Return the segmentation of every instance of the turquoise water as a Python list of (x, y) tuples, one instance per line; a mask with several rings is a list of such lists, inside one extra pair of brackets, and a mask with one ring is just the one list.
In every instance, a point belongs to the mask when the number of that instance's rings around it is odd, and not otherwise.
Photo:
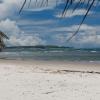
[(26, 48), (22, 47), (24, 48), (20, 47), (22, 48), (8, 48), (4, 49), (1, 53), (0, 51), (0, 58), (3, 59), (20, 59), (24, 60), (25, 58), (25, 60), (29, 59), (42, 60), (58, 60), (73, 61), (100, 61), (100, 50), (95, 50), (91, 49), (91, 50), (76, 49), (60, 48), (33, 48), (35, 47), (28, 48), (28, 47)]

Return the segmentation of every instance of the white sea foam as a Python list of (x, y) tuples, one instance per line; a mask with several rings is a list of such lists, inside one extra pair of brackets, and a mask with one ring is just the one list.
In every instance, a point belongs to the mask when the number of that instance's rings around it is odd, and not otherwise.
[(98, 52), (96, 51), (89, 51), (93, 53)]

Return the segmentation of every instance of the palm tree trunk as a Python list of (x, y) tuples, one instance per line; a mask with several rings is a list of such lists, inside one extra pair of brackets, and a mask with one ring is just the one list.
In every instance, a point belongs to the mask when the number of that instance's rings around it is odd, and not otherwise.
[(0, 53), (5, 46), (2, 35), (0, 33)]

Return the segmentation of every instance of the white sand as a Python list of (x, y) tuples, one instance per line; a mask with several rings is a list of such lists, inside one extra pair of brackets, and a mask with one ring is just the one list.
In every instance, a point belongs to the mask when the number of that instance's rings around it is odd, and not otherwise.
[[(53, 62), (35, 61), (31, 62), (27, 61), (17, 61), (11, 60), (13, 61), (8, 61), (0, 60), (0, 100), (99, 100), (100, 98), (100, 74), (94, 73), (87, 73), (88, 70), (88, 72), (92, 71), (96, 72), (100, 72), (100, 64), (88, 63), (64, 62)], [(67, 72), (63, 70), (80, 71), (84, 71), (82, 72)]]

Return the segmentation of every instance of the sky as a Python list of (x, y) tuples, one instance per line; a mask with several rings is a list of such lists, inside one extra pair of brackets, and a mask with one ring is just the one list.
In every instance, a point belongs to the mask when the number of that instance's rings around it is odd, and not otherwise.
[[(80, 29), (80, 30), (76, 36), (74, 36), (68, 43), (67, 41), (77, 29), (81, 21), (86, 10), (84, 7), (80, 8), (80, 7), (76, 9), (77, 10), (73, 13), (71, 13), (76, 3), (67, 11), (65, 16), (63, 19), (61, 16), (65, 3), (64, 4), (63, 0), (58, 0), (57, 6), (56, 4), (56, 0), (49, 0), (48, 6), (46, 6), (46, 4), (41, 5), (42, 0), (37, 0), (37, 3), (35, 3), (35, 0), (32, 0), (32, 1), (29, 7), (29, 1), (31, 0), (27, 0), (27, 2), (21, 13), (19, 15), (19, 11), (24, 1), (25, 0), (0, 0), (0, 30), (4, 32), (9, 38), (9, 40), (5, 40), (6, 47), (7, 46), (25, 46), (44, 45), (52, 45), (65, 46), (69, 46), (77, 48), (100, 48), (100, 4), (99, 2), (96, 2), (91, 10), (88, 15), (86, 19)], [(76, 2), (79, 0), (75, 0)], [(96, 3), (98, 3), (98, 5), (96, 5)]]

